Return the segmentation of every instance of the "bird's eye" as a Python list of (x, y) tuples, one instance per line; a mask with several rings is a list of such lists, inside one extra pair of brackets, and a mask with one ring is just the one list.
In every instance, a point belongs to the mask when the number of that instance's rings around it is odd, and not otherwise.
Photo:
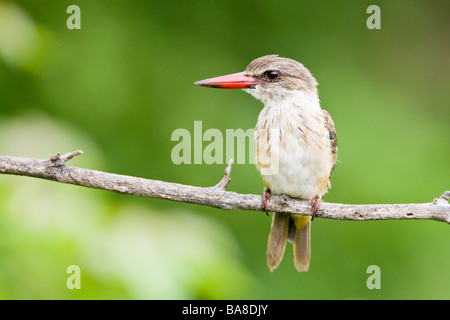
[(274, 70), (270, 71), (270, 70), (264, 73), (267, 78), (271, 80), (274, 80), (278, 78), (279, 76), (279, 72), (277, 71), (272, 71)]

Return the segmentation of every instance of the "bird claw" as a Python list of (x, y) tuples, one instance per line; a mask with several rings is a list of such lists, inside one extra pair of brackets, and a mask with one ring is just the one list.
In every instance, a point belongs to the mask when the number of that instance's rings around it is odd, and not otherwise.
[(320, 211), (320, 207), (322, 200), (322, 198), (321, 197), (317, 197), (312, 200), (312, 209), (311, 207), (312, 213), (312, 221), (315, 217), (319, 216)]
[(262, 200), (263, 212), (264, 210), (266, 214), (268, 217), (268, 202), (271, 196), (271, 192), (270, 190), (266, 188), (263, 193), (262, 196)]

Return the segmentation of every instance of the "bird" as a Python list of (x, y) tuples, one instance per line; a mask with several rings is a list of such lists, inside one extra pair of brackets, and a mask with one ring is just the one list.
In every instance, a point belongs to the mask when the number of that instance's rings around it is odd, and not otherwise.
[(196, 85), (215, 88), (230, 89), (242, 89), (265, 104), (258, 117), (254, 133), (256, 149), (256, 165), (261, 175), (265, 188), (262, 194), (262, 209), (267, 213), (271, 195), (276, 195), (311, 201), (312, 215), (303, 215), (274, 212), (267, 247), (267, 263), (270, 271), (276, 269), (282, 261), (287, 241), (293, 243), (294, 266), (300, 272), (309, 270), (311, 251), (311, 219), (319, 215), (322, 198), (331, 186), (330, 178), (334, 170), (337, 158), (337, 138), (334, 123), (329, 113), (321, 107), (317, 90), (318, 83), (310, 71), (301, 63), (295, 60), (272, 54), (256, 58), (246, 67), (245, 71), (195, 82)]

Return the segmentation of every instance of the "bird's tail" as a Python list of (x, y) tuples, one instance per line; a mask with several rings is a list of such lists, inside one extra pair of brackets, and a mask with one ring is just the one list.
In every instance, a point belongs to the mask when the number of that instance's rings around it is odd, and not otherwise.
[(290, 214), (280, 213), (274, 212), (271, 226), (271, 230), (269, 235), (267, 253), (267, 263), (270, 270), (271, 271), (278, 267), (283, 257), (285, 249), (286, 242), (288, 238), (290, 221)]
[(268, 241), (267, 258), (268, 267), (272, 272), (280, 263), (284, 254), (286, 242), (288, 239), (293, 242), (294, 252), (294, 260), (295, 266), (298, 271), (307, 271), (309, 267), (310, 255), (310, 227), (311, 217), (307, 216), (293, 217), (288, 214), (275, 212), (273, 218)]
[(295, 217), (293, 223), (295, 227), (295, 232), (293, 242), (294, 262), (296, 269), (300, 272), (308, 270), (310, 261), (311, 251), (310, 231), (311, 229), (311, 216), (302, 216), (300, 217)]

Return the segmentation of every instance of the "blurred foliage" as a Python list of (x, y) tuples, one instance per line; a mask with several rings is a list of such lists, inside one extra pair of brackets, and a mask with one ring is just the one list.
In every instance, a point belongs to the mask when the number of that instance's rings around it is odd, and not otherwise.
[[(301, 61), (317, 77), (322, 105), (334, 117), (339, 141), (339, 158), (326, 201), (348, 203), (395, 203), (428, 202), (449, 188), (450, 148), (445, 138), (449, 133), (450, 99), (449, 22), (450, 5), (448, 1), (224, 1), (37, 1), (0, 1), (0, 154), (27, 157), (44, 158), (82, 148), (85, 154), (72, 160), (71, 165), (117, 173), (201, 186), (215, 185), (221, 178), (225, 164), (176, 165), (171, 162), (172, 132), (179, 127), (193, 131), (194, 120), (203, 120), (203, 129), (252, 129), (262, 105), (243, 92), (197, 88), (193, 81), (243, 70), (252, 59), (262, 55), (275, 53)], [(266, 267), (264, 252), (271, 219), (260, 213), (238, 211), (230, 212), (173, 202), (127, 196), (22, 177), (0, 176), (0, 299), (103, 299), (114, 298), (137, 299), (351, 299), (450, 299), (450, 236), (446, 224), (429, 221), (396, 221), (350, 222), (315, 219), (313, 224), (311, 269), (306, 273), (296, 273), (289, 245), (282, 265), (272, 274)], [(234, 165), (229, 191), (260, 194), (264, 188), (254, 165)], [(366, 29), (367, 7), (373, 3), (381, 7), (381, 30)], [(66, 289), (67, 267), (72, 264), (81, 266), (81, 290)], [(368, 290), (366, 268), (373, 263), (381, 267), (381, 290)], [(68, 30), (66, 8), (74, 3), (81, 8), (81, 30)]]

